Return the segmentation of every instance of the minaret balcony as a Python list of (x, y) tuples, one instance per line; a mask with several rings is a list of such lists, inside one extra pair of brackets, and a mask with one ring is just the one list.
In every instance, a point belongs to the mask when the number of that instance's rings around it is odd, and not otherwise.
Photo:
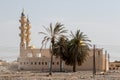
[(28, 36), (24, 33), (20, 33), (19, 36), (21, 37), (23, 37)]
[(27, 26), (27, 29), (31, 29), (31, 26)]
[(28, 32), (25, 33), (28, 35), (30, 35), (32, 33), (28, 31)]
[(26, 39), (30, 39), (30, 35), (29, 37), (27, 34)]
[(26, 30), (27, 28), (28, 27), (22, 26), (18, 28), (21, 30)]
[(20, 37), (26, 36), (23, 34), (19, 34)]
[(19, 20), (19, 21), (21, 24), (25, 24), (26, 22), (26, 20)]

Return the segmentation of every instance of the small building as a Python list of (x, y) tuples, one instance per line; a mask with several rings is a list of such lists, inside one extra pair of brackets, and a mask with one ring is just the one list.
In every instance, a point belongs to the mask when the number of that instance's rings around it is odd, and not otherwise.
[[(49, 50), (50, 49), (43, 49), (40, 53), (40, 48), (35, 48), (34, 46), (30, 46), (30, 34), (31, 34), (30, 30), (31, 26), (29, 21), (28, 19), (22, 11), (21, 17), (20, 21), (19, 19), (21, 26), (19, 28), (21, 32), (20, 33), (20, 56), (18, 58), (19, 66), (18, 64), (18, 69), (21, 70), (34, 70), (45, 71), (49, 71), (50, 65), (50, 59), (51, 61), (50, 56), (51, 56)], [(108, 69), (108, 61), (104, 53), (103, 54), (103, 49), (96, 49), (95, 52), (95, 60), (96, 70), (101, 71), (109, 70)], [(93, 70), (93, 50), (92, 48), (89, 52), (89, 55), (86, 60), (81, 66), (77, 65), (77, 70)], [(54, 55), (53, 60), (53, 64), (52, 62), (53, 67), (53, 71), (59, 71), (60, 69), (60, 59), (55, 57)], [(66, 65), (63, 60), (62, 66), (62, 70), (67, 71), (72, 71), (72, 66)]]
[(110, 62), (109, 65), (109, 70), (120, 70), (120, 61), (116, 61), (114, 62)]
[(9, 64), (10, 63), (5, 62), (7, 61), (0, 60), (0, 66), (5, 66)]

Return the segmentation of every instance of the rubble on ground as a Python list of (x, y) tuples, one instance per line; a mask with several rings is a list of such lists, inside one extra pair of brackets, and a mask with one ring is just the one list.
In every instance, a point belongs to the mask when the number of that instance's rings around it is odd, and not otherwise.
[(0, 68), (0, 80), (120, 80), (120, 76), (118, 75), (120, 75), (120, 71), (110, 71), (103, 74), (100, 74), (104, 72), (99, 72), (95, 75), (93, 77), (93, 72), (91, 71), (85, 71), (69, 72), (53, 72), (52, 76), (49, 75), (49, 72), (43, 73), (39, 71), (38, 72), (28, 71), (18, 71), (17, 68), (17, 64), (15, 63), (11, 63), (7, 65), (1, 65)]

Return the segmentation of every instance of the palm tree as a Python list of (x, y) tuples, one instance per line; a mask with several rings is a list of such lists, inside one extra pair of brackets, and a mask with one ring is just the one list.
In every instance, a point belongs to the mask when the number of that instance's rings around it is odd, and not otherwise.
[(67, 40), (66, 36), (61, 36), (55, 44), (55, 49), (54, 47), (55, 54), (53, 55), (57, 55), (55, 56), (60, 58), (60, 71), (62, 71), (62, 60), (63, 56), (67, 53), (66, 48), (67, 50), (67, 43), (66, 45), (67, 41)]
[(57, 22), (53, 28), (52, 23), (50, 23), (50, 27), (49, 28), (45, 27), (43, 28), (47, 31), (45, 32), (40, 32), (40, 33), (45, 35), (43, 40), (42, 43), (41, 51), (44, 45), (45, 47), (47, 43), (50, 42), (50, 47), (51, 59), (50, 66), (50, 70), (49, 74), (52, 75), (52, 66), (53, 60), (54, 48), (56, 40), (61, 36), (63, 36), (64, 33), (66, 33), (66, 29), (65, 31), (63, 25), (64, 24), (58, 23)]
[(77, 64), (80, 65), (84, 62), (88, 54), (89, 46), (91, 44), (87, 43), (90, 42), (90, 41), (87, 36), (83, 34), (84, 33), (79, 31), (81, 30), (77, 30), (75, 34), (74, 35), (72, 31), (71, 34), (72, 39), (68, 42), (67, 56), (64, 57), (66, 58), (62, 59), (66, 61), (64, 62), (69, 65), (73, 65), (73, 72), (76, 72), (76, 66)]

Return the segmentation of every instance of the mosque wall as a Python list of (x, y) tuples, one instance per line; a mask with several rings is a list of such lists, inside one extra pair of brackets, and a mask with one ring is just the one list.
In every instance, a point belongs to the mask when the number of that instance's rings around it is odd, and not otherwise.
[[(29, 55), (26, 55), (26, 58), (25, 56), (21, 57), (18, 58), (19, 64), (19, 69), (24, 70), (36, 70), (45, 71), (49, 71), (50, 65), (50, 56), (49, 49), (47, 49), (43, 50), (40, 54), (39, 49), (33, 49), (33, 53), (31, 53), (31, 50), (27, 50), (24, 52), (28, 52)], [(103, 53), (102, 49), (96, 49), (95, 55), (95, 59), (96, 63), (95, 61), (96, 69), (98, 71), (103, 71), (107, 68), (105, 68), (105, 64), (107, 61), (107, 59), (105, 63), (105, 57)], [(78, 64), (77, 66), (77, 70), (93, 70), (93, 50), (92, 48), (89, 52), (89, 55), (86, 59), (83, 64), (79, 66)], [(60, 59), (55, 57), (54, 55), (53, 60), (53, 65), (52, 63), (53, 67), (53, 71), (59, 71), (60, 69)], [(65, 63), (63, 60), (62, 66), (62, 70), (67, 71), (72, 71), (72, 68), (74, 67), (65, 64)]]

